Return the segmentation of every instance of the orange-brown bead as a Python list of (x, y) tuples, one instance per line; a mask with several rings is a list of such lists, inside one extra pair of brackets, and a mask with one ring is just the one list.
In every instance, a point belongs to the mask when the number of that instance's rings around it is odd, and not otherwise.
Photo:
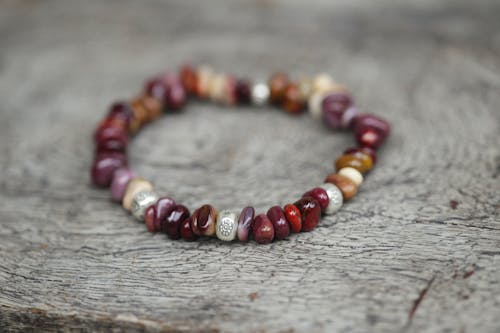
[(335, 185), (339, 188), (342, 193), (344, 201), (352, 199), (357, 193), (358, 187), (351, 179), (345, 176), (334, 173), (332, 173), (325, 178), (325, 183), (331, 183)]
[(283, 73), (276, 73), (271, 76), (268, 83), (270, 90), (270, 101), (275, 104), (280, 104), (283, 102), (285, 95), (285, 91), (289, 83), (289, 80), (287, 75)]
[(144, 106), (139, 99), (140, 98), (137, 98), (131, 102), (132, 114), (133, 114), (130, 120), (128, 129), (131, 134), (134, 134), (138, 132), (147, 121), (148, 117), (148, 112)]
[(365, 173), (369, 171), (373, 166), (372, 158), (367, 154), (362, 153), (358, 152), (353, 154), (345, 154), (340, 157), (336, 160), (335, 165), (337, 171), (345, 167), (351, 167), (357, 170), (361, 173)]
[(194, 234), (201, 236), (213, 236), (215, 233), (215, 228), (218, 212), (213, 206), (209, 205), (204, 205), (199, 208), (195, 210), (195, 211), (191, 217), (191, 228)]
[(301, 112), (304, 108), (304, 104), (299, 86), (294, 83), (289, 83), (286, 88), (284, 93), (283, 108), (289, 113), (293, 114), (297, 114)]

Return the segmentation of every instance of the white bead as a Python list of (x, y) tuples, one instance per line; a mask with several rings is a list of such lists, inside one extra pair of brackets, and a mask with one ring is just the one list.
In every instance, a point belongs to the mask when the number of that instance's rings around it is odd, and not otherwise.
[(235, 239), (237, 231), (238, 225), (238, 219), (237, 215), (233, 212), (229, 210), (222, 210), (218, 215), (216, 223), (216, 235), (220, 240), (225, 241), (231, 241)]
[(363, 176), (359, 171), (354, 168), (350, 167), (344, 167), (338, 171), (338, 174), (345, 176), (352, 180), (357, 186), (361, 185), (363, 181)]
[(159, 197), (156, 193), (151, 191), (146, 190), (144, 191), (139, 191), (133, 198), (131, 206), (131, 212), (134, 217), (140, 221), (144, 221), (144, 215), (146, 208), (158, 201)]
[(257, 106), (262, 106), (268, 103), (270, 94), (270, 90), (267, 84), (262, 82), (257, 83), (253, 84), (251, 91), (251, 96), (252, 104), (256, 105)]
[(321, 119), (322, 115), (322, 110), (321, 105), (324, 97), (324, 93), (319, 92), (315, 92), (309, 97), (308, 104), (308, 109), (314, 119)]
[(343, 197), (342, 193), (338, 187), (333, 184), (329, 183), (325, 183), (319, 186), (324, 189), (327, 193), (329, 199), (329, 203), (326, 209), (325, 210), (325, 214), (327, 215), (331, 215), (338, 211), (342, 206), (343, 204)]
[(316, 76), (313, 80), (313, 91), (316, 92), (324, 92), (328, 90), (333, 84), (334, 86), (334, 81), (332, 77), (329, 75), (325, 73), (321, 73)]

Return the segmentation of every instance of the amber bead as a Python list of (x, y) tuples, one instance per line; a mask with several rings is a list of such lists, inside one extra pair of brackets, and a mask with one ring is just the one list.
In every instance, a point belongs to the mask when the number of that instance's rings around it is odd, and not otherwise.
[(255, 241), (261, 244), (267, 244), (273, 241), (274, 237), (274, 227), (272, 223), (269, 219), (265, 214), (259, 214), (254, 218), (254, 222), (252, 230), (253, 237)]
[(351, 167), (357, 170), (361, 173), (365, 173), (372, 169), (373, 164), (371, 158), (368, 154), (360, 153), (353, 154), (345, 154), (340, 157), (336, 160), (335, 165), (337, 171), (345, 167)]
[(114, 172), (118, 169), (127, 165), (127, 161), (126, 156), (122, 153), (111, 152), (109, 153), (102, 153), (97, 155), (92, 166), (91, 171), (91, 179), (93, 184), (100, 187), (109, 187), (111, 183)]
[(325, 210), (328, 206), (329, 202), (329, 198), (327, 193), (324, 189), (320, 187), (316, 187), (304, 193), (302, 197), (311, 197), (317, 200), (320, 205), (322, 213), (323, 211), (323, 214)]
[(287, 237), (290, 233), (290, 228), (289, 224), (281, 207), (279, 206), (273, 206), (267, 211), (267, 216), (273, 225), (276, 240), (280, 240)]
[(321, 207), (317, 200), (311, 197), (303, 197), (293, 204), (299, 209), (302, 219), (302, 227), (301, 231), (305, 232), (313, 230), (318, 224), (320, 220), (321, 216)]
[(356, 195), (358, 188), (354, 182), (350, 179), (347, 177), (334, 173), (332, 173), (326, 177), (324, 182), (327, 183), (331, 183), (335, 185), (341, 190), (343, 197), (344, 201), (347, 201), (351, 199)]
[(284, 93), (283, 102), (283, 108), (289, 113), (293, 114), (297, 114), (304, 110), (304, 102), (302, 98), (301, 92), (297, 84), (289, 83), (286, 88)]
[(374, 165), (376, 163), (377, 159), (376, 151), (372, 148), (368, 147), (352, 147), (347, 149), (342, 153), (347, 154), (351, 154), (362, 153), (366, 154), (370, 156), (372, 160), (372, 164)]
[(199, 236), (213, 236), (215, 233), (215, 227), (217, 216), (217, 211), (213, 206), (209, 205), (203, 205), (194, 212), (192, 216), (191, 223), (191, 228), (194, 233)]
[(131, 107), (133, 112), (133, 116), (130, 121), (128, 129), (130, 133), (134, 134), (143, 126), (147, 123), (148, 119), (148, 111), (144, 106), (140, 100), (141, 99), (135, 98), (131, 103)]
[(162, 225), (162, 229), (167, 235), (171, 239), (180, 239), (180, 227), (182, 222), (188, 218), (189, 218), (190, 214), (189, 209), (182, 205), (176, 205), (164, 219)]
[(188, 65), (184, 65), (181, 69), (180, 73), (180, 77), (182, 84), (184, 87), (187, 93), (191, 94), (195, 94), (197, 90), (197, 74), (195, 70), (192, 66)]
[(300, 211), (295, 205), (291, 204), (286, 204), (283, 209), (287, 220), (290, 225), (291, 231), (295, 233), (297, 233), (301, 231), (302, 227), (302, 217)]
[(238, 225), (237, 236), (240, 241), (246, 241), (248, 240), (248, 236), (252, 228), (252, 227), (254, 220), (254, 216), (255, 212), (254, 208), (249, 206), (250, 207), (245, 207), (240, 214), (238, 220)]
[(197, 239), (197, 235), (193, 233), (192, 228), (191, 230), (192, 219), (191, 217), (187, 217), (182, 223), (181, 221), (180, 230), (180, 234), (181, 238), (187, 241), (193, 241)]
[(283, 73), (275, 73), (270, 78), (268, 83), (270, 90), (270, 100), (272, 103), (280, 105), (283, 101), (285, 96), (285, 90), (289, 83), (289, 80), (287, 75)]
[(149, 122), (154, 120), (161, 116), (163, 108), (163, 106), (161, 102), (155, 98), (154, 98), (150, 96), (144, 96), (140, 97), (141, 102), (147, 112), (147, 121)]

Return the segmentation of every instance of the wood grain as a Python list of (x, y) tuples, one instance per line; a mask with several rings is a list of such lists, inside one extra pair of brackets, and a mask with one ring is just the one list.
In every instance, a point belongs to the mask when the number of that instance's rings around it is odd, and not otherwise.
[[(254, 332), (498, 332), (500, 300), (500, 39), (499, 4), (495, 1), (424, 1), (412, 4), (387, 1), (193, 1), (2, 1), (0, 7), (0, 331)], [(296, 77), (326, 70), (351, 88), (360, 107), (391, 119), (394, 132), (357, 197), (332, 218), (325, 219), (317, 230), (266, 246), (250, 244), (223, 244), (213, 239), (192, 243), (168, 241), (164, 235), (152, 235), (110, 201), (108, 193), (89, 186), (88, 170), (92, 156), (91, 132), (112, 100), (135, 95), (145, 78), (164, 68), (174, 68), (188, 60), (254, 78), (264, 78), (274, 70), (287, 70)], [(242, 207), (251, 202), (261, 211), (273, 204), (289, 203), (331, 171), (334, 157), (354, 142), (350, 135), (330, 132), (308, 117), (290, 117), (270, 109), (229, 109), (194, 103), (187, 114), (163, 118), (139, 135), (131, 147), (131, 163), (138, 173), (152, 180), (160, 189), (192, 207), (209, 202), (221, 208)]]

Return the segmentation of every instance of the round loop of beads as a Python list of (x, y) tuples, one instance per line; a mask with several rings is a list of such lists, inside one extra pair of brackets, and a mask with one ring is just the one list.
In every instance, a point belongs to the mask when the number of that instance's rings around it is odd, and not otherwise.
[[(276, 73), (266, 82), (253, 83), (245, 79), (237, 79), (231, 75), (217, 73), (208, 66), (195, 67), (185, 64), (178, 74), (165, 73), (148, 80), (140, 96), (128, 102), (119, 102), (112, 105), (105, 119), (100, 122), (94, 134), (95, 147), (95, 157), (91, 170), (92, 183), (99, 187), (110, 187), (112, 199), (119, 203), (139, 221), (144, 221), (150, 232), (165, 232), (170, 239), (183, 239), (190, 242), (202, 236), (215, 237), (223, 241), (247, 241), (252, 238), (261, 245), (285, 238), (291, 233), (312, 231), (318, 224), (322, 215), (331, 215), (337, 212), (344, 203), (355, 196), (366, 175), (376, 163), (376, 151), (390, 134), (390, 124), (378, 116), (360, 113), (355, 105), (349, 91), (326, 74), (320, 74), (313, 78), (293, 81), (284, 73)], [(129, 169), (126, 154), (128, 140), (142, 128), (165, 113), (177, 112), (185, 106), (189, 98), (206, 99), (227, 105), (252, 105), (257, 106), (270, 105), (281, 107), (289, 114), (301, 114), (307, 109), (314, 118), (320, 119), (331, 129), (353, 130), (358, 147), (348, 148), (334, 163), (336, 171), (326, 176), (324, 183), (307, 191), (298, 200), (283, 207), (273, 206), (264, 214), (256, 214), (254, 208), (249, 205), (240, 211), (222, 210), (219, 214), (213, 206), (207, 204), (198, 208), (191, 214), (190, 210), (170, 197), (157, 195), (151, 182), (137, 176)]]

